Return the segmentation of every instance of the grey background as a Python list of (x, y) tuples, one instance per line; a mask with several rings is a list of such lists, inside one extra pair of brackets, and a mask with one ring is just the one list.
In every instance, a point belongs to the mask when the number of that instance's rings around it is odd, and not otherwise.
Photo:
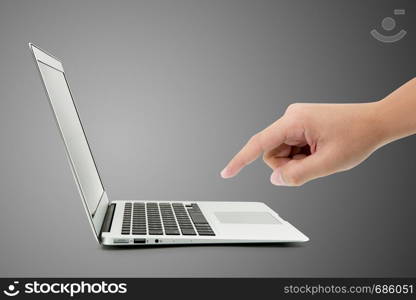
[[(75, 1), (1, 1), (0, 5), (0, 161), (0, 276), (416, 276), (415, 162), (416, 140), (412, 137), (394, 143), (379, 150), (361, 165), (350, 171), (312, 182), (300, 188), (273, 187), (269, 182), (270, 170), (258, 160), (233, 180), (221, 180), (219, 173), (229, 159), (250, 136), (278, 118), (291, 102), (354, 102), (378, 100), (415, 75), (415, 1)], [(94, 240), (66, 159), (63, 147), (27, 44), (31, 40), (62, 59), (90, 143), (104, 183), (111, 199), (143, 199), (264, 201), (310, 237), (312, 241), (300, 246), (207, 246), (117, 250), (102, 249)], [(383, 44), (371, 38), (368, 31), (379, 27), (384, 17), (391, 16), (394, 8), (407, 8), (407, 16), (397, 16), (398, 27), (408, 30), (406, 38), (395, 44)]]

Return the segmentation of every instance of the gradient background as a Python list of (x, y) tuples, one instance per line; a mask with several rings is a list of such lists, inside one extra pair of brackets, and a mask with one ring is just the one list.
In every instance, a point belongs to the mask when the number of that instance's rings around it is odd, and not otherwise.
[[(222, 180), (218, 174), (225, 164), (250, 136), (278, 118), (291, 102), (360, 102), (380, 99), (415, 75), (416, 2), (412, 0), (406, 1), (258, 1), (31, 1), (1, 0), (0, 11), (0, 276), (416, 276), (416, 235), (415, 166), (416, 138), (411, 137), (382, 148), (361, 165), (350, 171), (318, 180), (297, 188), (274, 187), (269, 182), (270, 170), (259, 160), (232, 180)], [(92, 149), (104, 183), (111, 199), (137, 199), (263, 201), (310, 237), (312, 241), (299, 246), (204, 246), (117, 250), (101, 248), (94, 240), (73, 179), (60, 138), (28, 46), (29, 40), (62, 59)], [(391, 16), (394, 8), (406, 8), (406, 16), (396, 16), (397, 30), (404, 28), (409, 34), (397, 44), (383, 44), (370, 37), (369, 30), (379, 28), (383, 17)]]

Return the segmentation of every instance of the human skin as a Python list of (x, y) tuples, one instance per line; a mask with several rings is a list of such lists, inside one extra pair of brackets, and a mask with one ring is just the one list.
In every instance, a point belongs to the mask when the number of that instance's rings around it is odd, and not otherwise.
[(393, 141), (416, 133), (416, 78), (414, 78), (381, 100), (373, 102), (353, 104), (329, 104), (295, 103), (290, 105), (282, 117), (263, 130), (252, 136), (246, 144), (234, 157), (221, 172), (222, 178), (230, 178), (236, 175), (246, 166), (255, 160), (262, 154), (264, 161), (273, 171), (270, 180), (275, 185), (298, 186), (314, 179), (350, 169), (361, 163), (377, 149)]

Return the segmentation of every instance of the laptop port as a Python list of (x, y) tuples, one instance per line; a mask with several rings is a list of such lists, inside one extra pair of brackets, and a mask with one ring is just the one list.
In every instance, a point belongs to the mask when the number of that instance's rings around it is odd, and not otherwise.
[(138, 239), (134, 239), (134, 244), (145, 244), (146, 243), (146, 239), (142, 238), (136, 238)]
[(127, 239), (114, 239), (114, 244), (125, 244), (129, 243), (129, 240)]

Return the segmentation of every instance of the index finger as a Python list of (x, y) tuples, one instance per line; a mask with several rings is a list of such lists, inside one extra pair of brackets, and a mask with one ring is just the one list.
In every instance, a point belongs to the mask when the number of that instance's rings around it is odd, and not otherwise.
[(242, 149), (237, 153), (223, 170), (222, 169), (221, 176), (224, 178), (229, 178), (234, 176), (240, 172), (240, 170), (258, 158), (263, 152), (268, 151), (284, 143), (286, 136), (284, 125), (282, 123), (281, 118), (268, 127), (251, 137)]

